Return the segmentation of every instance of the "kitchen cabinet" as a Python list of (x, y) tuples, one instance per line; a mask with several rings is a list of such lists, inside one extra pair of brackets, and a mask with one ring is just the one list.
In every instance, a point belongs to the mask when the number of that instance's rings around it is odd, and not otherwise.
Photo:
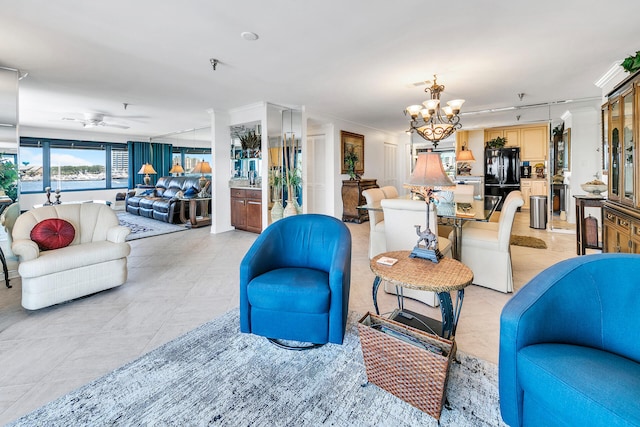
[(485, 142), (498, 137), (502, 137), (506, 138), (506, 147), (520, 147), (520, 160), (533, 162), (544, 161), (548, 158), (548, 125), (517, 126), (485, 129)]
[(524, 201), (522, 208), (525, 209), (530, 209), (530, 196), (535, 195), (541, 195), (548, 196), (547, 185), (546, 180), (536, 179), (521, 179), (521, 190)]
[(258, 233), (262, 232), (262, 193), (260, 189), (231, 188), (231, 225), (238, 229)]
[(367, 203), (362, 193), (363, 191), (370, 188), (378, 188), (378, 186), (375, 179), (357, 179), (355, 180), (343, 180), (342, 192), (343, 210), (342, 220), (346, 222), (348, 221), (359, 223), (369, 220), (368, 211), (363, 209), (356, 208)]

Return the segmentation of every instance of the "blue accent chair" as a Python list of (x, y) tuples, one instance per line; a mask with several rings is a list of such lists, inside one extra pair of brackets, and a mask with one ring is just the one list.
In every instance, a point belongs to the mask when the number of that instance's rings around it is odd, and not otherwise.
[(640, 425), (640, 255), (626, 254), (595, 254), (570, 259), (559, 263), (538, 274), (505, 305), (500, 320), (499, 379), (500, 408), (502, 417), (509, 426), (621, 426)]
[(330, 216), (314, 214), (304, 214), (285, 218), (272, 224), (259, 236), (243, 259), (240, 266), (240, 332), (251, 333), (272, 339), (298, 341), (316, 344), (334, 343), (342, 344), (346, 327), (350, 287), (352, 241), (350, 231), (342, 222)]

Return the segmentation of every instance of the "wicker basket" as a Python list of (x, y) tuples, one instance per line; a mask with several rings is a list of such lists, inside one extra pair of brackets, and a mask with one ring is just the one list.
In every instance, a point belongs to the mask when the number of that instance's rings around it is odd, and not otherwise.
[[(449, 367), (456, 350), (454, 342), (376, 315), (368, 312), (358, 323), (358, 327), (368, 381), (376, 385), (439, 420), (444, 399)], [(377, 324), (412, 337), (425, 344), (441, 348), (441, 354), (407, 342), (374, 328)]]

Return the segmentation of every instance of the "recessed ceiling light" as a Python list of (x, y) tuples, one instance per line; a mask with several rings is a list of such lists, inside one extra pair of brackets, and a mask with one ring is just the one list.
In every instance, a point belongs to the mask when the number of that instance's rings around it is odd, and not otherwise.
[(241, 33), (241, 37), (245, 40), (250, 41), (254, 41), (258, 39), (259, 37), (256, 33), (250, 32), (246, 32), (246, 31)]

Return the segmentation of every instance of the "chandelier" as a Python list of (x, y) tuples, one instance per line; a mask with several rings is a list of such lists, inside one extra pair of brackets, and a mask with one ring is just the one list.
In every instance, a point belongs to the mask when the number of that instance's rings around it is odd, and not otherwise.
[(421, 105), (412, 105), (406, 108), (404, 113), (411, 117), (409, 133), (415, 131), (424, 139), (433, 142), (434, 148), (443, 139), (447, 138), (463, 126), (459, 122), (459, 113), (464, 100), (460, 99), (454, 100), (447, 102), (447, 106), (440, 107), (440, 95), (445, 89), (445, 85), (438, 85), (436, 75), (434, 75), (433, 85), (424, 89), (425, 92), (430, 93), (431, 98), (427, 100)]

